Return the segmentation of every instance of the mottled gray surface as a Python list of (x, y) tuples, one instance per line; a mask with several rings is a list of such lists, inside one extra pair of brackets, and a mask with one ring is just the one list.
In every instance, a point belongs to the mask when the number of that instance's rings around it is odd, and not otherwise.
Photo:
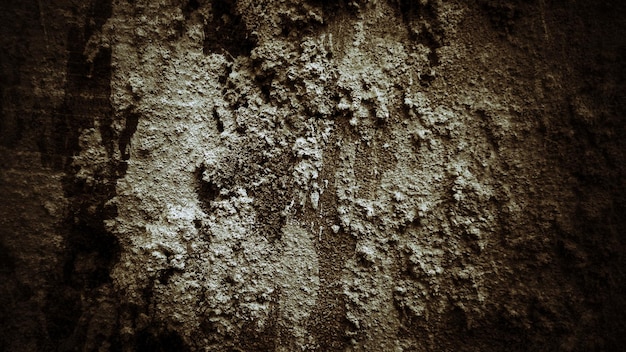
[(1, 349), (11, 351), (384, 351), (619, 350), (624, 342), (624, 257), (626, 221), (624, 91), (624, 5), (617, 1), (594, 2), (389, 0), (329, 1), (172, 0), (168, 1), (9, 2), (2, 5), (0, 153)]

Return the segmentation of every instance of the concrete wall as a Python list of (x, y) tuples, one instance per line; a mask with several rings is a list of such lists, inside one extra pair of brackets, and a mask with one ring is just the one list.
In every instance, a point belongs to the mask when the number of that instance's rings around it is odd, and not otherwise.
[(4, 1), (0, 14), (0, 139), (0, 311), (2, 322), (0, 349), (8, 351), (387, 351), (618, 350), (624, 341), (625, 190), (624, 5), (619, 1), (360, 0), (354, 1), (117, 0), (111, 1)]

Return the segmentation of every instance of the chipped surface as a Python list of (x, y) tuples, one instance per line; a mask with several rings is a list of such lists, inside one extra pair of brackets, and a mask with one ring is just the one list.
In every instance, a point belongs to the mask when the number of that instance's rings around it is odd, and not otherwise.
[[(4, 228), (23, 237), (2, 234), (4, 297), (25, 294), (24, 302), (6, 298), (3, 312), (24, 312), (10, 319), (0, 349), (20, 351), (42, 350), (271, 351), (604, 350), (621, 346), (624, 318), (616, 313), (626, 304), (618, 293), (624, 289), (624, 153), (622, 38), (614, 33), (623, 20), (614, 14), (624, 6), (610, 1), (602, 5), (529, 3), (520, 1), (361, 0), (357, 1), (135, 1), (78, 5), (62, 2), (56, 7), (28, 2), (13, 8), (20, 22), (41, 31), (23, 34), (31, 47), (58, 61), (26, 60), (22, 72), (16, 68), (26, 49), (1, 41), (9, 55), (0, 62), (7, 78), (2, 97), (2, 188), (19, 209), (3, 204)], [(42, 116), (26, 121), (15, 112), (36, 112)], [(69, 34), (67, 39), (52, 38), (55, 32)], [(38, 339), (23, 340), (41, 330)], [(9, 34), (19, 29), (3, 24)]]

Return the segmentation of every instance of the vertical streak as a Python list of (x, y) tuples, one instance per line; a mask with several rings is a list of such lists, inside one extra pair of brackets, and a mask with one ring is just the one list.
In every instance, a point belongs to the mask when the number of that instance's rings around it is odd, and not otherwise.
[(43, 29), (46, 45), (46, 50), (49, 50), (49, 44), (48, 46), (49, 39), (45, 22), (43, 10), (41, 2), (41, 0), (38, 0), (39, 15), (40, 19), (40, 23)]

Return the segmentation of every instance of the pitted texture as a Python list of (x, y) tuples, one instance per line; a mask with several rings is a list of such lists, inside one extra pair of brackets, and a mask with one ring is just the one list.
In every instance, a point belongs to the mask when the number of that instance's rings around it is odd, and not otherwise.
[[(356, 1), (139, 0), (111, 2), (109, 7), (83, 9), (68, 41), (47, 49), (67, 65), (47, 66), (67, 83), (48, 83), (50, 102), (57, 124), (43, 125), (36, 143), (45, 177), (38, 187), (64, 200), (56, 204), (46, 195), (9, 192), (11, 200), (29, 199), (31, 208), (43, 201), (42, 232), (56, 226), (60, 233), (44, 237), (56, 249), (40, 257), (17, 250), (21, 242), (3, 237), (2, 249), (7, 248), (6, 293), (22, 292), (26, 275), (15, 263), (43, 258), (61, 279), (39, 279), (25, 285), (38, 292), (27, 311), (48, 322), (45, 339), (22, 347), (61, 346), (88, 350), (221, 351), (395, 351), (603, 350), (620, 345), (624, 280), (622, 275), (625, 221), (623, 91), (623, 42), (612, 30), (620, 27), (619, 4), (569, 6), (523, 1), (360, 0)], [(27, 103), (5, 103), (3, 94), (2, 147), (10, 152), (2, 179), (19, 188), (18, 175), (34, 171), (19, 163), (30, 140), (12, 136), (22, 120), (9, 114), (13, 109), (35, 109)], [(37, 324), (21, 327), (17, 318), (4, 339), (37, 329)], [(62, 307), (75, 300), (81, 302), (63, 314)], [(40, 248), (29, 237), (26, 247), (35, 252)], [(2, 342), (10, 350), (19, 350), (17, 342)], [(26, 309), (11, 301), (11, 310)], [(606, 19), (600, 25), (589, 14)], [(41, 79), (36, 69), (28, 77)]]

